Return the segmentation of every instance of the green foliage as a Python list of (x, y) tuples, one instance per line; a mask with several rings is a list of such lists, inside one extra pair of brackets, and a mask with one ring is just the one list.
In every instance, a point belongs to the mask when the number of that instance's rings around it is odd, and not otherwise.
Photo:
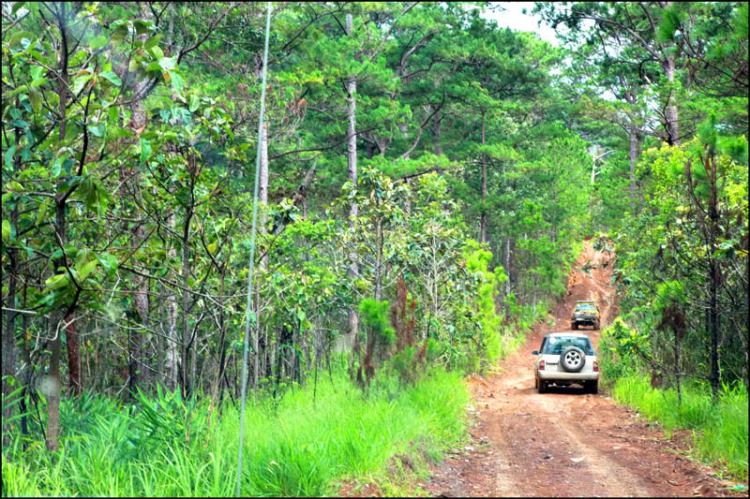
[(480, 326), (481, 335), (479, 344), (483, 355), (489, 363), (493, 363), (504, 353), (503, 332), (501, 325), (502, 318), (496, 311), (494, 299), (496, 286), (507, 279), (501, 267), (497, 267), (495, 272), (491, 272), (487, 269), (492, 256), (490, 252), (483, 249), (474, 241), (469, 241), (464, 252), (467, 271), (475, 276), (477, 303), (477, 309), (476, 319)]
[[(407, 388), (394, 398), (376, 387), (366, 399), (337, 372), (333, 384), (326, 381), (318, 385), (316, 398), (312, 397), (312, 387), (293, 393), (289, 391), (276, 406), (262, 403), (248, 406), (246, 429), (247, 445), (242, 494), (256, 496), (314, 496), (335, 494), (337, 479), (367, 475), (384, 468), (395, 453), (410, 453), (410, 442), (431, 441), (438, 454), (462, 439), (465, 431), (464, 422), (468, 391), (460, 375), (432, 370), (417, 384)], [(3, 496), (34, 495), (232, 496), (236, 481), (238, 411), (228, 406), (221, 415), (206, 404), (182, 403), (179, 393), (162, 392), (156, 400), (141, 396), (135, 410), (124, 410), (106, 397), (86, 395), (82, 401), (87, 418), (74, 426), (76, 430), (63, 437), (60, 454), (47, 457), (43, 442), (33, 441), (24, 453), (17, 438), (13, 447), (3, 451)], [(65, 398), (62, 413), (73, 413), (76, 402)]]
[(407, 346), (393, 355), (388, 364), (391, 369), (396, 372), (400, 380), (409, 383), (414, 381), (416, 372), (416, 348), (413, 346)]
[(388, 318), (389, 306), (387, 301), (379, 301), (372, 299), (365, 299), (360, 302), (359, 309), (361, 319), (365, 327), (369, 328), (375, 335), (377, 342), (382, 345), (389, 346), (395, 342), (395, 331), (388, 324)]
[(741, 480), (747, 480), (748, 474), (748, 394), (743, 384), (732, 388), (725, 385), (718, 403), (713, 400), (703, 384), (693, 384), (683, 388), (681, 404), (677, 405), (677, 392), (673, 389), (663, 391), (651, 387), (646, 377), (635, 374), (630, 374), (616, 380), (612, 392), (615, 399), (639, 411), (651, 421), (656, 421), (669, 432), (681, 428), (693, 430), (694, 453), (701, 459), (711, 464), (724, 467)]
[(621, 317), (617, 317), (609, 326), (602, 331), (602, 338), (599, 347), (602, 354), (600, 358), (600, 367), (604, 385), (614, 383), (617, 379), (633, 372), (639, 364), (639, 360), (648, 355), (647, 337), (627, 326)]
[(674, 303), (683, 304), (687, 304), (687, 298), (684, 287), (680, 281), (668, 281), (658, 285), (655, 298), (654, 299), (654, 306), (657, 311), (661, 311)]
[[(347, 3), (340, 5), (274, 4), (266, 105), (267, 151), (257, 140), (264, 5), (251, 3), (186, 3), (136, 10), (120, 3), (14, 2), (3, 12), (2, 267), (4, 346), (15, 347), (15, 367), (24, 364), (23, 395), (10, 410), (19, 410), (40, 377), (59, 370), (63, 387), (78, 364), (87, 367), (78, 403), (64, 402), (60, 412), (63, 448), (59, 455), (46, 456), (38, 437), (47, 426), (44, 417), (16, 413), (2, 431), (15, 437), (12, 460), (3, 452), (3, 494), (230, 495), (236, 413), (215, 408), (237, 391), (244, 326), (256, 152), (269, 163), (255, 260), (251, 377), (256, 394), (246, 494), (331, 494), (333, 478), (378, 469), (401, 444), (437, 434), (449, 441), (461, 431), (465, 392), (457, 387), (457, 373), (485, 370), (514, 349), (534, 322), (544, 319), (582, 248), (582, 237), (604, 229), (618, 245), (616, 257), (607, 237), (598, 236), (597, 247), (609, 253), (629, 327), (616, 323), (603, 337), (617, 362), (603, 361), (603, 371), (628, 373), (671, 360), (658, 325), (664, 310), (677, 303), (687, 313), (684, 366), (701, 378), (706, 376), (706, 267), (716, 261), (721, 277), (722, 376), (747, 379), (743, 350), (747, 251), (747, 5), (576, 3), (569, 10), (542, 3), (535, 8), (545, 20), (568, 25), (567, 48), (554, 48), (533, 34), (498, 28), (479, 7), (457, 3)], [(318, 383), (318, 374), (346, 344), (349, 313), (359, 311), (365, 346), (345, 360), (365, 368), (367, 398), (339, 379), (335, 389)], [(658, 145), (666, 109), (679, 111), (679, 141)], [(709, 239), (703, 215), (714, 200), (721, 216)], [(28, 454), (22, 454), (15, 430), (21, 417), (30, 429)], [(55, 326), (63, 314), (75, 320), (66, 331)], [(628, 161), (631, 136), (641, 164)], [(610, 23), (582, 23), (588, 15), (608, 19)], [(347, 176), (352, 152), (359, 168)], [(182, 390), (162, 392), (159, 382)], [(357, 142), (346, 141), (354, 125)], [(107, 400), (92, 393), (119, 394)]]
[[(723, 350), (721, 371), (729, 382), (743, 372), (744, 359), (740, 353), (746, 347), (741, 337), (745, 303), (735, 297), (745, 293), (746, 281), (739, 274), (744, 256), (741, 240), (746, 237), (747, 183), (747, 167), (721, 151), (728, 149), (721, 143), (729, 143), (741, 161), (747, 139), (723, 137), (714, 115), (704, 122), (699, 131), (699, 137), (679, 147), (664, 146), (645, 151), (639, 168), (647, 182), (646, 210), (627, 218), (619, 239), (617, 255), (617, 280), (623, 295), (622, 310), (639, 329), (647, 333), (655, 361), (661, 364), (673, 363), (671, 349), (663, 347), (665, 340), (663, 333), (656, 331), (662, 312), (673, 304), (684, 310), (687, 329), (682, 344), (682, 362), (687, 376), (708, 377), (710, 368), (705, 309), (710, 307), (710, 276), (707, 271), (713, 258), (724, 276), (718, 289), (717, 302), (734, 304), (723, 311), (720, 325), (729, 343)], [(709, 239), (712, 230), (701, 213), (708, 213), (712, 198), (716, 200), (717, 210), (721, 215), (716, 222), (714, 243)]]

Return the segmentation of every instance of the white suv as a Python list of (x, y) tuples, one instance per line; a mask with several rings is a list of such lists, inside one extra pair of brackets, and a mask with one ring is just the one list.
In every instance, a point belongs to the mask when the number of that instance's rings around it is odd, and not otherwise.
[(582, 384), (586, 392), (594, 394), (598, 393), (598, 386), (599, 374), (598, 361), (590, 340), (585, 334), (569, 332), (550, 333), (545, 337), (539, 351), (532, 352), (537, 358), (535, 364), (535, 386), (540, 393), (544, 393), (549, 385), (568, 386), (572, 383)]

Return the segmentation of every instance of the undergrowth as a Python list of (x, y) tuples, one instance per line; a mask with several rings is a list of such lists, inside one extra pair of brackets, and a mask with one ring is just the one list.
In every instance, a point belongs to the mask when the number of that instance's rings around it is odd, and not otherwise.
[[(312, 385), (286, 393), (281, 400), (263, 399), (254, 404), (250, 398), (246, 412), (244, 463), (242, 474), (242, 494), (246, 496), (316, 496), (336, 494), (338, 480), (363, 476), (381, 471), (395, 454), (414, 455), (419, 444), (429, 443), (429, 451), (438, 461), (442, 451), (460, 441), (465, 435), (465, 407), (470, 397), (460, 374), (434, 370), (424, 375), (417, 384), (399, 389), (396, 378), (383, 378), (364, 394), (340, 374), (319, 383), (314, 398)], [(76, 401), (64, 399), (61, 409), (62, 436), (58, 453), (50, 455), (39, 437), (23, 442), (18, 438), (2, 452), (2, 496), (232, 496), (236, 492), (239, 412), (229, 403), (221, 415), (211, 414), (208, 401), (182, 401), (178, 393), (161, 393), (152, 398), (141, 395), (137, 405), (125, 405), (110, 398), (86, 394)]]
[(667, 436), (677, 429), (687, 429), (692, 431), (693, 439), (692, 451), (699, 460), (724, 469), (734, 476), (744, 481), (748, 480), (748, 395), (746, 387), (740, 383), (732, 387), (724, 385), (717, 402), (713, 400), (710, 387), (707, 383), (687, 379), (682, 384), (680, 404), (675, 387), (655, 388), (651, 385), (650, 379), (634, 350), (633, 344), (638, 341), (639, 336), (633, 333), (619, 317), (604, 331), (600, 347), (602, 354), (599, 358), (603, 385), (611, 391), (615, 400), (637, 410), (651, 421), (656, 421), (663, 427)]
[(685, 384), (682, 390), (682, 402), (678, 407), (676, 390), (672, 389), (663, 390), (652, 387), (647, 376), (632, 374), (618, 379), (614, 382), (612, 392), (615, 399), (637, 410), (651, 421), (657, 421), (669, 435), (673, 430), (683, 428), (693, 430), (693, 449), (698, 458), (708, 463), (724, 467), (732, 474), (745, 481), (748, 479), (748, 396), (745, 386), (740, 384), (731, 389), (725, 385), (718, 403), (714, 403), (708, 388), (696, 383)]

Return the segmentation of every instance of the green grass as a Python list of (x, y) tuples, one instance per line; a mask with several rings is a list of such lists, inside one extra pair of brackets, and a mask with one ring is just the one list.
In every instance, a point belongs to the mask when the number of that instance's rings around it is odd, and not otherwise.
[(745, 386), (741, 384), (732, 389), (724, 388), (718, 403), (714, 403), (708, 387), (694, 383), (686, 383), (682, 391), (682, 403), (678, 406), (677, 394), (675, 389), (662, 390), (651, 387), (647, 376), (628, 374), (613, 382), (612, 393), (615, 399), (637, 410), (651, 421), (657, 421), (668, 432), (682, 427), (693, 431), (693, 450), (697, 457), (707, 463), (725, 468), (733, 475), (745, 482), (748, 478), (748, 396)]
[[(385, 469), (393, 455), (415, 453), (421, 441), (438, 459), (441, 452), (465, 436), (465, 407), (470, 397), (460, 374), (435, 370), (424, 376), (417, 384), (398, 391), (396, 380), (385, 380), (364, 395), (341, 375), (330, 381), (319, 382), (314, 402), (312, 385), (287, 393), (279, 402), (264, 398), (260, 403), (247, 402), (242, 494), (246, 496), (315, 496), (336, 494), (339, 480), (367, 476)], [(233, 496), (236, 487), (239, 422), (239, 412), (229, 405), (220, 418), (215, 414), (210, 428), (208, 403), (185, 403), (175, 394), (161, 394), (154, 398), (142, 399), (138, 406), (128, 406), (109, 398), (87, 395), (77, 402), (65, 400), (61, 409), (61, 424), (64, 430), (59, 453), (50, 456), (39, 439), (28, 442), (27, 450), (23, 452), (17, 438), (2, 454), (2, 495), (12, 496)]]

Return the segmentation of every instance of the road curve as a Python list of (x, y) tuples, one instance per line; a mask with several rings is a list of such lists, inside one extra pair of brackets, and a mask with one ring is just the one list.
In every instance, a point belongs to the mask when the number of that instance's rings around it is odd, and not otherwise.
[[(625, 408), (614, 403), (606, 393), (596, 395), (584, 394), (580, 387), (554, 388), (541, 396), (534, 388), (533, 361), (532, 350), (538, 349), (545, 333), (570, 330), (570, 315), (575, 300), (596, 299), (600, 306), (603, 327), (613, 319), (614, 294), (611, 285), (611, 266), (605, 264), (613, 255), (595, 251), (587, 240), (583, 253), (570, 273), (567, 294), (555, 307), (555, 325), (540, 322), (517, 353), (500, 363), (496, 374), (472, 378), (474, 424), (471, 429), (472, 443), (464, 449), (456, 450), (435, 469), (431, 480), (420, 484), (432, 496), (600, 497), (717, 496), (727, 495), (724, 486), (709, 470), (685, 457), (688, 435), (683, 431), (669, 439), (656, 427)], [(597, 347), (601, 332), (584, 328)], [(589, 273), (581, 269), (587, 260), (596, 265)]]

